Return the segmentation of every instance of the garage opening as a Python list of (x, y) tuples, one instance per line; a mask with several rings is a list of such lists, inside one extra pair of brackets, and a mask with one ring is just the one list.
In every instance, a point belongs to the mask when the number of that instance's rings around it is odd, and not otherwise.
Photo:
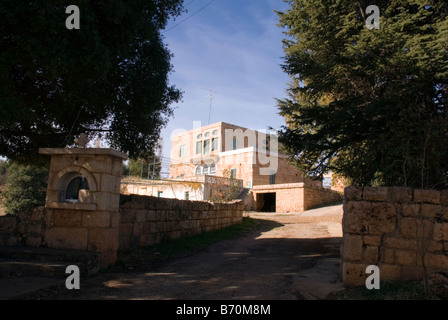
[(257, 200), (256, 198), (257, 207), (257, 211), (262, 212), (276, 212), (276, 193), (264, 193), (262, 194), (257, 194)]

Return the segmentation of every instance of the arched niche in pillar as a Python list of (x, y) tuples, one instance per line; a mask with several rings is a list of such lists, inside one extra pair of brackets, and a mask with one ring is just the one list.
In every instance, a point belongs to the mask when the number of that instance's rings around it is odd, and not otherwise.
[(122, 168), (122, 161), (127, 159), (127, 155), (112, 149), (87, 148), (61, 149), (40, 149), (40, 153), (51, 155), (51, 163), (47, 191), (46, 206), (50, 208), (61, 209), (112, 211), (119, 211), (119, 202)]
[(83, 168), (77, 167), (68, 167), (57, 174), (57, 181), (55, 186), (58, 193), (57, 200), (58, 203), (68, 203), (79, 204), (77, 203), (91, 204), (93, 195), (98, 191), (97, 183), (94, 177), (90, 172)]

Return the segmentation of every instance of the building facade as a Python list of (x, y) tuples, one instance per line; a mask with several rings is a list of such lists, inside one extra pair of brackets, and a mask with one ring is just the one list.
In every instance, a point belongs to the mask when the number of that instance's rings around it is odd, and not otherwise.
[(304, 182), (302, 174), (291, 165), (286, 158), (278, 153), (278, 142), (276, 137), (268, 132), (258, 131), (222, 122), (188, 131), (172, 137), (170, 177), (176, 179), (196, 176), (207, 175), (231, 178), (242, 180), (245, 188), (261, 185), (296, 183)]
[(155, 197), (172, 198), (187, 200), (207, 200), (212, 202), (235, 198), (244, 200), (245, 210), (250, 211), (279, 212), (301, 212), (311, 208), (340, 199), (340, 194), (332, 190), (324, 188), (322, 181), (312, 181), (304, 178), (300, 171), (290, 164), (286, 156), (281, 155), (278, 151), (278, 141), (276, 136), (270, 132), (258, 131), (223, 122), (212, 124), (171, 136), (171, 151), (170, 178), (162, 181), (125, 181), (122, 187), (125, 193), (147, 195)]

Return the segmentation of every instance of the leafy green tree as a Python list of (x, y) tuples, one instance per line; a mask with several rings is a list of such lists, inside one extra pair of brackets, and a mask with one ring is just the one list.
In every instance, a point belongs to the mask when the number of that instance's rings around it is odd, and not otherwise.
[(5, 185), (6, 181), (7, 173), (7, 162), (3, 160), (0, 160), (0, 186), (1, 186)]
[(165, 28), (169, 18), (179, 15), (182, 10), (182, 0), (137, 0), (133, 1), (117, 0), (82, 0), (75, 2), (80, 11), (80, 30), (68, 30), (65, 23), (69, 15), (65, 11), (68, 5), (67, 1), (55, 0), (18, 1), (13, 4), (9, 1), (0, 0), (0, 155), (13, 159), (25, 160), (35, 158), (39, 147), (62, 147), (71, 146), (75, 137), (84, 132), (92, 138), (100, 134), (114, 147), (134, 157), (150, 154), (163, 128), (172, 114), (171, 104), (180, 100), (181, 92), (169, 83), (168, 77), (173, 68), (170, 63), (171, 55), (163, 41), (161, 30)]
[(47, 181), (48, 177), (48, 167), (39, 165), (26, 165), (16, 162), (9, 161), (7, 171), (7, 188), (4, 194), (4, 203), (6, 214), (17, 214), (25, 210), (45, 205)]
[[(298, 167), (310, 176), (320, 176), (330, 170), (358, 185), (402, 185), (414, 187), (439, 188), (448, 186), (447, 100), (448, 96), (448, 2), (439, 0), (366, 0), (362, 1), (340, 0), (284, 0), (291, 5), (289, 10), (279, 13), (279, 26), (283, 27), (287, 36), (284, 40), (285, 62), (282, 69), (291, 76), (288, 98), (278, 99), (278, 108), (286, 123), (280, 133), (280, 141)], [(380, 8), (380, 29), (367, 29), (365, 21), (369, 14), (365, 10), (371, 4)]]
[(130, 159), (127, 165), (123, 174), (134, 177), (138, 177), (144, 179), (160, 179), (161, 165), (160, 159), (157, 155), (149, 158), (144, 158)]

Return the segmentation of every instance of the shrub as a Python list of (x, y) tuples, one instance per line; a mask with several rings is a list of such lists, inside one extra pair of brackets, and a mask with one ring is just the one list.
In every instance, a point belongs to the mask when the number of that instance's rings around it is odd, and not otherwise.
[(26, 165), (15, 162), (9, 162), (7, 168), (7, 176), (6, 180), (7, 188), (4, 194), (4, 203), (6, 214), (17, 214), (22, 211), (41, 206), (45, 204), (46, 190), (48, 174), (48, 167), (37, 165)]

